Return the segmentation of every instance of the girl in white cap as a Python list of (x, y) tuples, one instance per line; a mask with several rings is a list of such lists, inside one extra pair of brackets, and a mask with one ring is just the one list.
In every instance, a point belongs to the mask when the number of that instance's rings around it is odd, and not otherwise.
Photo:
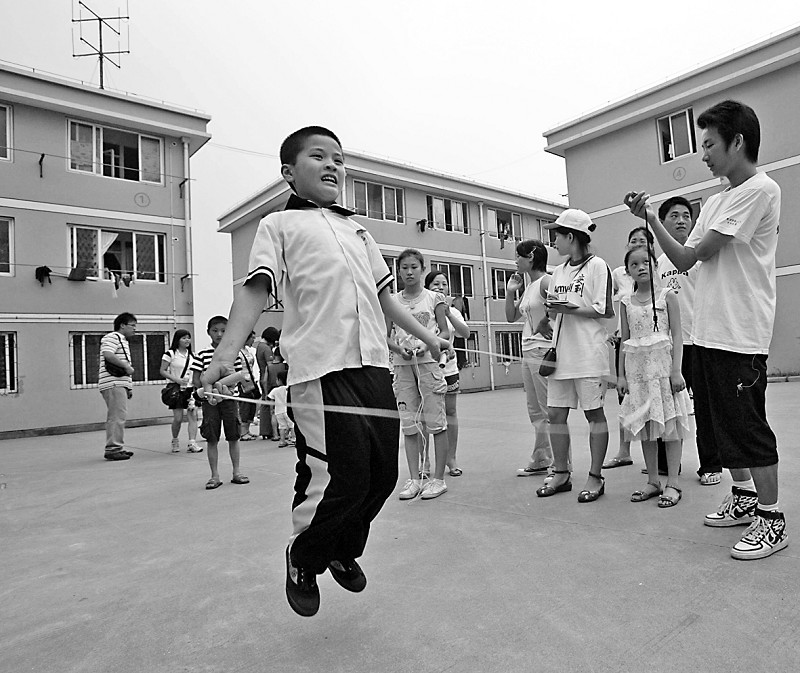
[(578, 502), (593, 502), (604, 494), (604, 481), (601, 471), (608, 444), (608, 429), (603, 407), (606, 385), (604, 379), (609, 376), (609, 357), (606, 329), (602, 320), (613, 316), (611, 273), (606, 263), (589, 251), (590, 233), (596, 228), (587, 213), (576, 209), (567, 209), (547, 228), (555, 230), (555, 246), (560, 254), (568, 259), (554, 270), (546, 304), (550, 312), (558, 314), (555, 322), (553, 340), (557, 353), (557, 363), (548, 385), (548, 407), (550, 423), (550, 438), (554, 456), (554, 477), (537, 491), (537, 496), (546, 497), (573, 490), (568, 465), (570, 441), (567, 419), (570, 409), (581, 406), (589, 424), (589, 438), (591, 461), (588, 479), (578, 498)]

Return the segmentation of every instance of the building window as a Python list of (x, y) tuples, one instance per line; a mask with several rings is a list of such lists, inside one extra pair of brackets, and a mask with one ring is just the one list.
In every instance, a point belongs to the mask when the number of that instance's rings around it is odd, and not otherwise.
[[(133, 382), (163, 382), (164, 380), (160, 373), (161, 359), (168, 347), (169, 334), (165, 332), (142, 332), (128, 340), (134, 372)], [(71, 349), (71, 388), (81, 388), (96, 387), (99, 379), (100, 345), (104, 333), (70, 333)]]
[(466, 341), (466, 361), (463, 367), (480, 367), (480, 360), (478, 336), (477, 332), (472, 331)]
[(72, 268), (79, 267), (86, 269), (87, 277), (110, 279), (116, 277), (126, 280), (166, 282), (165, 245), (165, 236), (161, 234), (112, 230), (105, 230), (76, 226), (70, 226), (70, 256)]
[(4, 105), (0, 105), (0, 159), (5, 160), (11, 160), (12, 156), (12, 140), (11, 117), (12, 111), (10, 107)]
[(489, 208), (487, 212), (488, 220), (488, 230), (491, 235), (496, 235), (499, 239), (507, 240), (512, 238), (516, 241), (522, 241), (522, 217), (520, 214), (502, 210)]
[(13, 275), (13, 219), (0, 217), (0, 275)]
[(497, 363), (504, 363), (514, 360), (520, 360), (522, 356), (522, 334), (518, 331), (513, 332), (496, 332), (495, 334)]
[(691, 107), (678, 112), (658, 119), (657, 124), (661, 155), (661, 162), (666, 163), (682, 156), (695, 153), (696, 147), (693, 114)]
[(696, 199), (690, 201), (691, 208), (692, 228), (696, 223), (700, 213), (702, 205), (702, 199)]
[(468, 208), (466, 203), (449, 199), (436, 197), (427, 195), (427, 219), (429, 223), (432, 223), (434, 228), (447, 231), (454, 231), (462, 233), (469, 233), (468, 228)]
[(396, 293), (402, 291), (405, 286), (403, 281), (398, 273), (397, 262), (397, 258), (387, 256), (383, 256), (383, 258), (393, 276), (395, 282), (394, 283), (393, 291)]
[[(492, 278), (493, 288), (492, 299), (505, 299), (506, 295), (506, 288), (509, 278), (517, 272), (512, 269), (508, 269), (494, 268), (492, 271)], [(515, 294), (515, 299), (519, 299), (521, 295), (519, 289)], [(523, 283), (525, 279), (525, 277), (523, 273)]]
[(69, 121), (69, 168), (76, 171), (87, 172), (114, 178), (139, 182), (162, 183), (163, 145), (161, 139), (132, 132), (84, 123)]
[(456, 297), (461, 296), (469, 298), (473, 297), (472, 266), (454, 264), (431, 262), (431, 270), (441, 271), (447, 275), (451, 296)]
[(0, 332), (0, 395), (17, 392), (17, 364), (16, 341), (16, 333), (12, 332)]
[(404, 216), (403, 189), (391, 187), (369, 182), (354, 180), (354, 209), (356, 214), (379, 220), (387, 220), (404, 223)]
[(532, 235), (525, 238), (531, 238), (540, 240), (546, 245), (554, 245), (555, 235), (554, 230), (545, 229), (545, 225), (551, 224), (554, 221), (540, 218), (536, 218), (534, 221)]

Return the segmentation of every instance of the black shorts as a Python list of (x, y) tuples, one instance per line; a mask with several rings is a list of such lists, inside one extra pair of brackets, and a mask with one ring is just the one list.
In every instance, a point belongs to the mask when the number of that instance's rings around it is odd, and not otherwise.
[(692, 373), (698, 444), (704, 443), (708, 446), (716, 446), (720, 453), (722, 466), (729, 469), (740, 469), (771, 466), (778, 462), (777, 441), (766, 419), (765, 401), (767, 382), (767, 354), (744, 354), (693, 345)]
[(225, 439), (230, 442), (240, 439), (239, 428), (238, 403), (232, 400), (223, 400), (212, 406), (208, 401), (204, 401), (202, 407), (203, 418), (200, 430), (201, 436), (209, 442), (219, 442), (222, 427), (225, 432)]

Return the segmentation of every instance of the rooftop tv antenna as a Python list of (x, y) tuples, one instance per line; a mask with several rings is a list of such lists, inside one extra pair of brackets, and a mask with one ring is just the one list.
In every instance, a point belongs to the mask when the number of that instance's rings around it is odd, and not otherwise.
[[(128, 7), (126, 1), (126, 11), (123, 17), (117, 9), (117, 16), (100, 16), (81, 0), (77, 0), (73, 7), (72, 24), (78, 24), (77, 38), (79, 42), (87, 46), (91, 50), (86, 53), (75, 53), (76, 43), (76, 31), (73, 25), (73, 57), (96, 56), (99, 60), (99, 67), (100, 89), (104, 89), (104, 67), (106, 60), (119, 69), (120, 65), (109, 56), (131, 53), (129, 49), (122, 49), (122, 37), (129, 47)], [(84, 37), (83, 25), (88, 22), (97, 22), (97, 46)], [(112, 51), (104, 48), (104, 33), (110, 29), (116, 36), (117, 49)], [(125, 35), (122, 34), (123, 22), (125, 22)], [(114, 40), (113, 34), (110, 40)]]

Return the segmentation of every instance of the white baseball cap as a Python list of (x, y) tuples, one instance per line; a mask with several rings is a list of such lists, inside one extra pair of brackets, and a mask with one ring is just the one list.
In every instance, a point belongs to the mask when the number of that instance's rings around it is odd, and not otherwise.
[(561, 213), (555, 222), (544, 225), (544, 229), (555, 229), (561, 227), (583, 232), (588, 235), (595, 230), (596, 226), (586, 212), (578, 209), (567, 209)]

